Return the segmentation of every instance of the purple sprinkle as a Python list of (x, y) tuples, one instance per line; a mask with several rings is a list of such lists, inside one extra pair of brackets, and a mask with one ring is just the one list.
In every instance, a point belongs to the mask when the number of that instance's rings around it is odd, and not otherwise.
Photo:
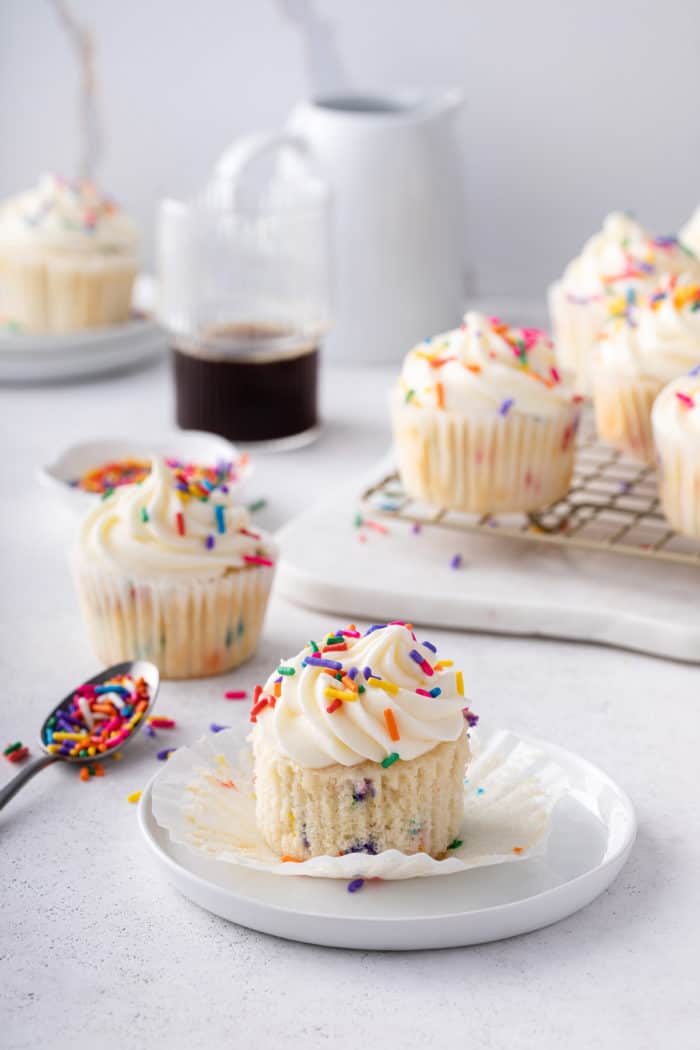
[(168, 748), (158, 751), (156, 756), (158, 760), (163, 761), (167, 760), (170, 754), (177, 750), (174, 748)]
[(478, 724), (479, 720), (479, 716), (470, 712), (469, 709), (465, 709), (464, 715), (468, 724), (470, 728), (474, 727)]
[(424, 662), (424, 657), (416, 649), (412, 649), (409, 653), (409, 655), (418, 665), (422, 666)]
[(146, 725), (145, 730), (146, 735), (152, 738), (154, 738), (158, 735), (151, 725)]
[(514, 398), (506, 398), (502, 403), (499, 409), (499, 414), (504, 417), (507, 415), (514, 402)]
[(230, 493), (229, 492), (229, 487), (226, 485), (221, 485), (220, 489), (221, 493), (226, 494)]
[(212, 733), (217, 733), (232, 728), (229, 726), (216, 723), (211, 723), (209, 728)]
[(353, 681), (357, 676), (358, 672), (358, 668), (354, 666), (348, 669), (346, 673), (349, 678)]
[(374, 624), (365, 631), (364, 636), (370, 635), (372, 633), (378, 630), (383, 629), (388, 625), (386, 624)]
[(281, 683), (283, 681), (283, 677), (281, 676), (279, 676), (274, 680), (275, 684)]
[(357, 878), (349, 882), (346, 890), (350, 893), (355, 893), (363, 887), (365, 880), (361, 878)]
[(437, 654), (437, 649), (435, 645), (428, 641), (424, 641), (420, 644), (429, 649), (433, 654)]
[(343, 669), (343, 664), (337, 661), (320, 658), (314, 658), (308, 657), (304, 659), (303, 664), (308, 666), (329, 668), (333, 670), (340, 671)]
[(365, 666), (363, 669), (363, 675), (366, 680), (370, 680), (368, 679), (372, 677), (379, 678), (381, 677), (378, 675), (374, 675), (370, 666)]
[(411, 532), (416, 535), (420, 533), (421, 531), (421, 526), (419, 523), (415, 522), (412, 526), (411, 528)]
[(691, 370), (688, 374), (690, 377), (694, 377), (700, 374), (700, 364), (698, 364), (692, 369)]
[(450, 568), (454, 569), (458, 569), (461, 565), (462, 561), (462, 557), (461, 554), (455, 554), (450, 562)]
[(206, 540), (206, 548), (210, 550), (214, 547), (215, 543), (215, 539), (212, 534), (208, 534)]

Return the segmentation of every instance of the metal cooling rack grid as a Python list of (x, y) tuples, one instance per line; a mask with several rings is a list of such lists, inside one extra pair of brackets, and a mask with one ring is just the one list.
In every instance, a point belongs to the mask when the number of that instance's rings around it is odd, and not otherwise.
[(398, 472), (392, 472), (368, 487), (361, 496), (361, 510), (375, 516), (456, 531), (485, 534), (579, 549), (602, 551), (700, 566), (700, 545), (680, 536), (670, 529), (660, 509), (654, 469), (634, 462), (598, 441), (591, 418), (585, 414), (580, 432), (575, 470), (570, 490), (564, 499), (535, 514), (470, 515), (438, 508), (414, 501), (403, 492)]

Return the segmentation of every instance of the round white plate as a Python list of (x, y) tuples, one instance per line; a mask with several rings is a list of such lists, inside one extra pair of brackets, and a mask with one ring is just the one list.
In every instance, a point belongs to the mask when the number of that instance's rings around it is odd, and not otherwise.
[[(225, 438), (204, 431), (180, 430), (151, 437), (104, 437), (80, 442), (61, 451), (52, 462), (39, 468), (37, 474), (39, 482), (52, 490), (63, 502), (81, 514), (101, 498), (98, 494), (87, 492), (69, 484), (89, 470), (107, 462), (131, 458), (148, 460), (153, 454), (175, 457), (184, 461), (213, 465), (219, 461), (238, 460), (240, 451)], [(239, 483), (237, 491), (242, 491), (252, 470), (249, 465), (245, 479)]]
[(582, 758), (544, 741), (531, 741), (562, 766), (570, 778), (571, 789), (555, 808), (546, 852), (536, 858), (440, 877), (390, 881), (369, 881), (356, 893), (348, 893), (346, 883), (338, 880), (279, 876), (216, 861), (172, 843), (153, 818), (150, 782), (139, 803), (139, 827), (160, 869), (169, 881), (194, 903), (224, 918), (250, 928), (285, 938), (328, 946), (372, 950), (430, 949), (470, 945), (529, 932), (560, 920), (588, 904), (613, 882), (629, 855), (637, 831), (634, 810), (627, 796), (607, 775)]

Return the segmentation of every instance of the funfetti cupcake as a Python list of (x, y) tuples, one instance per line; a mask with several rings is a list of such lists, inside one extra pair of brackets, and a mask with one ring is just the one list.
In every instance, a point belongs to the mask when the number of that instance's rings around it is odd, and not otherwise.
[(611, 317), (601, 331), (594, 356), (593, 379), (593, 397), (597, 430), (601, 439), (633, 458), (652, 464), (655, 458), (651, 419), (653, 402), (665, 385), (700, 362), (700, 283), (690, 274), (664, 279), (659, 287), (639, 300), (632, 294), (611, 304)]
[(306, 645), (296, 656), (282, 661), (263, 686), (256, 689), (252, 711), (257, 825), (271, 848), (290, 859), (361, 852), (373, 854), (394, 848), (408, 854), (424, 851), (440, 858), (458, 839), (463, 811), (463, 778), (469, 755), (468, 729), (476, 720), (466, 706), (461, 672), (453, 670), (451, 661), (439, 659), (434, 644), (419, 640), (409, 624), (374, 625), (362, 634), (353, 626)]
[(657, 458), (660, 497), (664, 514), (675, 530), (691, 538), (700, 540), (700, 363), (688, 374), (676, 379), (666, 386), (656, 399), (652, 411), (652, 422)]
[(247, 510), (234, 502), (231, 464), (223, 464), (215, 469), (197, 468), (155, 458), (149, 475), (142, 483), (115, 489), (91, 509), (81, 526), (74, 558), (75, 575), (80, 601), (96, 654), (105, 666), (138, 656), (155, 662), (164, 678), (187, 678), (217, 674), (237, 666), (254, 652), (262, 627), (276, 559), (276, 546), (269, 536), (252, 526)]
[(137, 269), (138, 228), (110, 198), (103, 196), (91, 181), (70, 182), (53, 175), (44, 175), (37, 187), (12, 197), (0, 205), (0, 301), (3, 313), (18, 331), (59, 333), (123, 322), (130, 317), (132, 288)]
[(591, 391), (591, 356), (598, 333), (608, 317), (610, 302), (631, 292), (639, 295), (656, 284), (663, 275), (694, 271), (700, 279), (700, 264), (689, 249), (673, 237), (654, 237), (630, 216), (622, 213), (613, 213), (605, 219), (602, 230), (589, 239), (579, 256), (568, 265), (561, 279), (549, 289), (549, 305), (553, 335), (560, 368), (565, 377), (571, 380), (578, 391), (588, 395)]
[(470, 312), (460, 327), (417, 345), (405, 358), (401, 378), (390, 396), (395, 449), (402, 482), (409, 497), (443, 507), (481, 514), (500, 511), (528, 511), (544, 507), (565, 495), (571, 478), (579, 410), (578, 399), (562, 384), (551, 343), (540, 330), (513, 328), (493, 318)]

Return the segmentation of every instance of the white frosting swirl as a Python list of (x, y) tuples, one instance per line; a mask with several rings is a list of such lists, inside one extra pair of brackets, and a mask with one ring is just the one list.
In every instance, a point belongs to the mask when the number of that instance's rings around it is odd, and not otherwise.
[(276, 549), (270, 538), (251, 525), (250, 516), (246, 508), (235, 504), (231, 488), (218, 486), (205, 496), (184, 494), (178, 489), (176, 474), (161, 458), (153, 458), (150, 475), (141, 483), (121, 487), (95, 505), (83, 520), (78, 539), (78, 551), (83, 559), (103, 563), (105, 567), (141, 578), (191, 576), (215, 578), (231, 570), (242, 569), (257, 563), (246, 558), (274, 560)]
[(693, 269), (700, 276), (700, 262), (673, 237), (654, 238), (636, 220), (623, 213), (611, 213), (604, 221), (602, 230), (588, 240), (579, 256), (566, 267), (561, 283), (565, 293), (573, 303), (599, 299), (624, 291), (629, 287), (644, 287), (657, 282), (662, 275)]
[(696, 454), (700, 451), (700, 364), (688, 374), (677, 378), (665, 387), (655, 400), (652, 410), (652, 424), (656, 440), (660, 444), (665, 440), (671, 442), (673, 447), (680, 444), (692, 447)]
[(110, 253), (136, 250), (140, 232), (131, 219), (110, 199), (102, 195), (93, 183), (87, 180), (69, 182), (54, 175), (43, 175), (37, 187), (18, 194), (10, 198), (0, 206), (0, 243), (21, 248), (36, 248), (67, 253)]
[(563, 405), (572, 400), (572, 392), (561, 383), (553, 347), (543, 331), (536, 329), (512, 328), (494, 318), (488, 318), (478, 313), (467, 313), (461, 328), (444, 333), (413, 348), (404, 360), (399, 389), (406, 402), (417, 407), (440, 407), (454, 413), (472, 416), (480, 412), (492, 419), (494, 412), (506, 415), (510, 410), (541, 416), (558, 415)]
[(700, 362), (700, 286), (692, 275), (684, 274), (677, 279), (667, 279), (653, 292), (643, 297), (638, 303), (618, 301), (617, 309), (623, 311), (614, 316), (601, 331), (598, 348), (598, 360), (603, 367), (637, 376), (643, 376), (665, 384)]
[[(409, 761), (426, 753), (445, 741), (454, 741), (466, 730), (463, 710), (468, 702), (457, 692), (455, 671), (443, 667), (428, 675), (410, 654), (418, 654), (433, 668), (438, 658), (426, 644), (416, 641), (409, 627), (396, 624), (374, 629), (359, 638), (346, 637), (347, 650), (322, 653), (320, 657), (342, 663), (344, 672), (357, 668), (356, 683), (365, 690), (328, 712), (336, 692), (347, 692), (347, 687), (334, 677), (334, 669), (315, 666), (310, 645), (280, 665), (294, 674), (272, 674), (266, 683), (261, 697), (273, 695), (278, 678), (280, 694), (273, 707), (267, 703), (257, 715), (252, 737), (265, 742), (304, 768), (315, 769), (334, 764), (353, 766), (365, 761), (381, 762), (394, 753)], [(400, 738), (393, 741), (383, 712), (388, 709), (392, 711)], [(363, 671), (368, 668), (388, 687), (398, 687), (389, 692)], [(418, 694), (416, 689), (437, 689), (441, 692), (435, 697)]]

